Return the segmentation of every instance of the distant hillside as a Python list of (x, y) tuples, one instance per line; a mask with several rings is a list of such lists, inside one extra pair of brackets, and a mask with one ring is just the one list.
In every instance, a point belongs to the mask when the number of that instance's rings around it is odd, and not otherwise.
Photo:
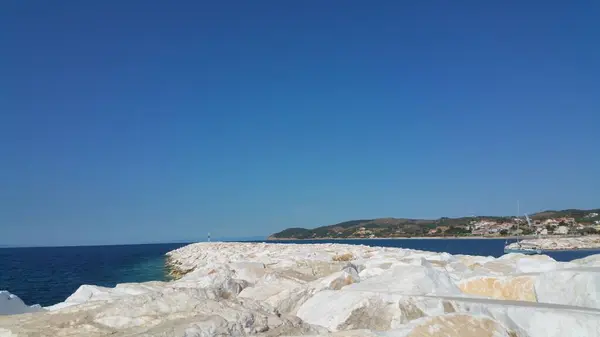
[(600, 214), (600, 209), (587, 210), (573, 209), (568, 209), (566, 210), (558, 211), (550, 210), (537, 213), (529, 216), (532, 219), (539, 220), (550, 219), (548, 218), (569, 217), (573, 218), (577, 221), (586, 221), (589, 219), (585, 217), (591, 213), (596, 213)]
[[(438, 228), (444, 228), (444, 233), (448, 235), (457, 235), (468, 234), (463, 229), (473, 222), (482, 221), (511, 222), (518, 221), (512, 216), (479, 216), (472, 217), (428, 219), (385, 218), (353, 220), (311, 229), (301, 228), (289, 228), (269, 236), (268, 240), (289, 239), (311, 239), (334, 238), (346, 238), (367, 237), (371, 236), (384, 238), (433, 235), (430, 233)], [(588, 214), (600, 213), (600, 209), (588, 210), (569, 209), (560, 211), (551, 210), (530, 215), (531, 220), (542, 220), (554, 218), (574, 218), (577, 222), (590, 223), (600, 218), (588, 218)]]

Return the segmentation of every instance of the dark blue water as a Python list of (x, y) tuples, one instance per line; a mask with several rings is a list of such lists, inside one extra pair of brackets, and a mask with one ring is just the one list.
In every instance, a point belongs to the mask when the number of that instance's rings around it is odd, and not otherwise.
[[(166, 279), (164, 260), (165, 253), (185, 245), (184, 243), (171, 244), (126, 245), (118, 246), (56, 247), (32, 248), (0, 248), (0, 290), (8, 290), (22, 298), (28, 304), (50, 305), (63, 301), (82, 284), (91, 284), (112, 287), (119, 283), (132, 282), (140, 282)], [(329, 243), (360, 244), (373, 246), (396, 247), (461, 254), (493, 256), (497, 257), (503, 255), (504, 240), (481, 239), (370, 239), (368, 240), (342, 240), (328, 241), (324, 240), (306, 241), (281, 241), (281, 243)], [(600, 250), (592, 251), (555, 252), (547, 254), (560, 261), (568, 261), (594, 254), (600, 254)]]
[(0, 290), (7, 290), (17, 295), (27, 304), (39, 304), (43, 306), (51, 305), (63, 301), (77, 289), (81, 284), (92, 284), (110, 287), (114, 287), (117, 283), (134, 282), (142, 282), (154, 280), (166, 280), (164, 257), (165, 253), (185, 245), (183, 242), (176, 244), (161, 244), (101, 246), (60, 247), (10, 248), (0, 248)]

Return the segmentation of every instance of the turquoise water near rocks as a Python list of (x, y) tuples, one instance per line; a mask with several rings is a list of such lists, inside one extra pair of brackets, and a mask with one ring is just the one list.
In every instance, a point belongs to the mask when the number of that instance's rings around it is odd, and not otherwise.
[[(0, 290), (7, 290), (23, 299), (28, 304), (51, 305), (63, 301), (82, 284), (93, 284), (102, 286), (113, 287), (118, 283), (141, 282), (167, 279), (164, 261), (166, 252), (185, 246), (185, 242), (184, 243), (106, 246), (61, 247), (19, 248), (0, 248)], [(280, 241), (287, 244), (323, 243), (364, 244), (362, 245), (405, 248), (443, 252), (454, 254), (489, 255), (497, 257), (503, 255), (504, 240), (482, 239), (369, 239), (367, 240), (348, 240)], [(554, 252), (547, 254), (559, 261), (568, 261), (594, 254), (600, 254), (600, 250), (595, 251), (574, 251)]]
[(174, 244), (158, 244), (136, 245), (61, 247), (7, 248), (0, 248), (0, 290), (7, 290), (18, 296), (27, 304), (39, 304), (43, 306), (51, 305), (63, 301), (83, 284), (91, 284), (109, 287), (114, 287), (117, 283), (140, 282), (166, 279), (165, 260), (165, 254), (170, 251), (186, 245), (184, 242)]

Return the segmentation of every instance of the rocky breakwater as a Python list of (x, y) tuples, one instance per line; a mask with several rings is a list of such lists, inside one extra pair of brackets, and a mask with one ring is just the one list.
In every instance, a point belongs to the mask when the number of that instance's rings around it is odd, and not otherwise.
[(333, 244), (200, 243), (187, 246), (169, 253), (168, 261), (177, 281), (121, 284), (114, 288), (83, 286), (64, 302), (48, 308), (43, 312), (0, 317), (0, 336), (212, 336), (363, 336), (414, 337), (418, 336), (505, 337), (600, 336), (600, 254), (563, 264), (547, 256), (504, 255), (500, 258), (446, 254), (402, 249)]
[(520, 247), (520, 245), (548, 251), (575, 250), (592, 250), (596, 249), (600, 250), (600, 236), (594, 235), (593, 236), (571, 237), (556, 237), (532, 239), (523, 240), (518, 243), (510, 243), (507, 248), (516, 249)]

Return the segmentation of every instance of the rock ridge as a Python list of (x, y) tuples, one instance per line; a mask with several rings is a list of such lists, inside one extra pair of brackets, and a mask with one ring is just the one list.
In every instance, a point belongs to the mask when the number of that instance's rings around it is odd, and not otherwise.
[(498, 258), (357, 245), (329, 244), (215, 243), (190, 244), (168, 253), (166, 258), (173, 280), (165, 282), (125, 283), (112, 288), (84, 285), (63, 302), (47, 308), (42, 312), (25, 313), (0, 317), (0, 336), (182, 336), (386, 336), (390, 337), (445, 336), (535, 337), (600, 336), (600, 254), (569, 262), (558, 262), (546, 255), (532, 256), (511, 253)]

